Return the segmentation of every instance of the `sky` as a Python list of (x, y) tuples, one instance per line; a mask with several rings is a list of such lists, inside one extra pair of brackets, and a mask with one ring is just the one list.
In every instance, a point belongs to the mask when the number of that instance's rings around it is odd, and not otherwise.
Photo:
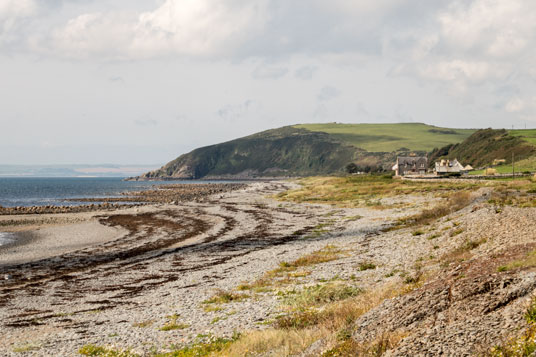
[(0, 0), (0, 164), (70, 164), (74, 163), (161, 164), (195, 148), (229, 140), (271, 128), (300, 123), (342, 122), (364, 123), (422, 122), (438, 126), (460, 128), (536, 128), (536, 2), (532, 0), (101, 0)]

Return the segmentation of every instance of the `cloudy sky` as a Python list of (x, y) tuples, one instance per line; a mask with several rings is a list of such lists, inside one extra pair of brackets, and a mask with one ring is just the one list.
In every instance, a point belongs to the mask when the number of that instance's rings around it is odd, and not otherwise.
[(163, 163), (196, 147), (228, 140), (266, 129), (304, 122), (420, 122), (449, 127), (536, 127), (536, 2), (531, 0), (109, 0), (0, 0), (0, 164), (117, 163), (132, 164)]

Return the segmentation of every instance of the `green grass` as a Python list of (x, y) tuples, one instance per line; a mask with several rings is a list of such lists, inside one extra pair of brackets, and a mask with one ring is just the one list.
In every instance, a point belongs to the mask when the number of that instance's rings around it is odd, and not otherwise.
[(162, 331), (168, 331), (188, 328), (189, 326), (188, 324), (178, 323), (177, 322), (178, 317), (179, 319), (179, 315), (175, 314), (166, 317), (170, 320), (166, 324), (159, 329)]
[(121, 350), (90, 344), (89, 344), (82, 347), (78, 350), (79, 354), (86, 356), (112, 357), (137, 357), (140, 355), (130, 352), (130, 350)]
[[(386, 197), (393, 197), (398, 195), (432, 193), (439, 194), (446, 194), (451, 192), (478, 188), (485, 185), (472, 183), (465, 180), (446, 182), (436, 181), (422, 182), (394, 179), (388, 175), (363, 175), (361, 176), (333, 177), (310, 177), (299, 180), (300, 188), (279, 193), (276, 198), (283, 201), (318, 203), (325, 203), (345, 207), (360, 207), (367, 206), (367, 200), (379, 200)], [(399, 207), (395, 204), (393, 205), (383, 204), (372, 208), (381, 209)]]
[(376, 265), (374, 263), (368, 262), (363, 262), (359, 264), (359, 270), (362, 271), (368, 270), (372, 270), (376, 268)]
[[(532, 172), (536, 172), (536, 157), (533, 157), (526, 159), (515, 162), (514, 169), (514, 173)], [(493, 168), (497, 170), (497, 173), (502, 174), (512, 174), (512, 167), (511, 163), (506, 165), (500, 165)], [(485, 170), (476, 170), (469, 173), (471, 175), (483, 175)]]
[(333, 136), (333, 137), (346, 143), (372, 152), (386, 152), (395, 151), (401, 148), (407, 148), (411, 150), (430, 151), (434, 148), (439, 148), (449, 144), (461, 142), (471, 135), (476, 130), (470, 129), (450, 129), (437, 127), (420, 123), (376, 124), (342, 124), (330, 123), (328, 124), (304, 124), (296, 125), (293, 127), (306, 129), (311, 131), (324, 132)]
[[(204, 301), (203, 300), (203, 304), (221, 304), (241, 301), (250, 298), (250, 296), (245, 294), (239, 294), (222, 290), (217, 290), (215, 294), (211, 298)], [(248, 290), (246, 289), (240, 289), (243, 290)]]
[(344, 300), (361, 294), (363, 290), (354, 286), (342, 284), (343, 283), (327, 283), (329, 284), (311, 286), (298, 290), (291, 290), (285, 293), (284, 296), (283, 303), (288, 306), (292, 306), (294, 309), (305, 310), (313, 306)]
[(521, 268), (521, 269), (526, 268), (530, 268), (536, 266), (536, 250), (534, 250), (527, 253), (526, 256), (520, 259), (512, 261), (505, 265), (499, 266), (497, 270), (500, 272), (516, 269)]
[(36, 351), (40, 349), (40, 346), (36, 344), (27, 342), (23, 344), (15, 346), (12, 351), (16, 353), (22, 353), (27, 352)]
[(532, 144), (536, 144), (536, 129), (522, 129), (520, 130), (508, 130), (508, 133), (512, 136), (520, 137), (524, 140)]

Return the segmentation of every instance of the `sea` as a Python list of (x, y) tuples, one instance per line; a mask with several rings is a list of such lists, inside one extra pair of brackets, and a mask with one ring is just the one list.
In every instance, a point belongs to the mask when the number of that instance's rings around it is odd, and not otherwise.
[[(155, 185), (161, 185), (183, 183), (191, 184), (202, 183), (209, 183), (209, 181), (125, 181), (121, 178), (90, 178), (86, 177), (52, 178), (24, 177), (0, 177), (0, 206), (8, 207), (21, 206), (74, 205), (87, 204), (87, 202), (67, 201), (67, 199), (88, 198), (121, 197), (121, 193), (129, 191), (140, 191), (154, 188)], [(15, 238), (13, 234), (0, 231), (0, 246), (11, 243)]]
[(86, 177), (52, 178), (21, 177), (14, 178), (0, 178), (0, 205), (5, 207), (26, 206), (67, 205), (76, 205), (85, 204), (84, 202), (70, 201), (66, 199), (81, 198), (90, 198), (121, 197), (121, 193), (129, 191), (138, 191), (150, 189), (157, 185), (162, 185), (176, 183), (196, 183), (193, 181), (165, 181), (161, 182), (147, 181), (125, 181), (121, 178), (90, 178)]

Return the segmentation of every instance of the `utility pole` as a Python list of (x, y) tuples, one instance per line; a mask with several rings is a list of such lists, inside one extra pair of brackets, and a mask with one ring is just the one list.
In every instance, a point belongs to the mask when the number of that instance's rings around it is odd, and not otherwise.
[(512, 176), (513, 180), (515, 177), (515, 173), (514, 169), (515, 171), (514, 160), (514, 152), (512, 152)]

